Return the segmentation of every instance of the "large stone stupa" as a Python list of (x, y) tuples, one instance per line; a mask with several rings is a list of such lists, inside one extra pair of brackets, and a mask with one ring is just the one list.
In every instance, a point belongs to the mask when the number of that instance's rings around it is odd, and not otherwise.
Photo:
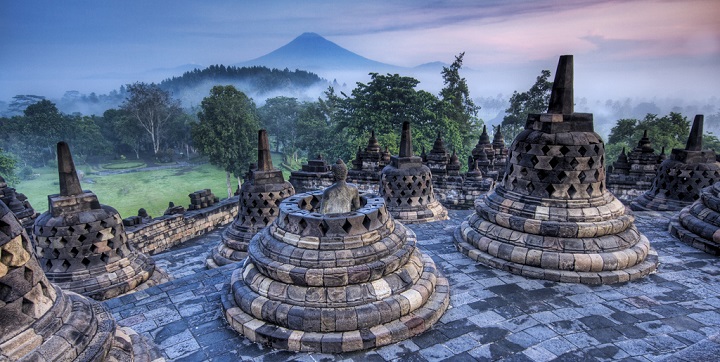
[(15, 215), (26, 230), (31, 234), (32, 227), (35, 220), (39, 215), (33, 208), (24, 194), (18, 192), (7, 184), (5, 179), (0, 175), (0, 201), (4, 202)]
[[(449, 286), (431, 258), (416, 248), (416, 234), (392, 217), (383, 199), (374, 195), (359, 196), (356, 186), (343, 182), (344, 175), (332, 187), (325, 190), (295, 195), (281, 202), (279, 215), (272, 225), (262, 231), (251, 240), (246, 261), (233, 272), (229, 292), (221, 299), (225, 316), (231, 327), (252, 341), (269, 345), (275, 348), (307, 352), (339, 353), (378, 347), (410, 338), (430, 328), (443, 314), (449, 303)], [(323, 210), (351, 211), (322, 213)], [(334, 165), (333, 174), (339, 175)]]
[(631, 203), (631, 209), (638, 211), (678, 211), (699, 199), (701, 190), (712, 185), (720, 179), (720, 163), (716, 159), (716, 153), (711, 149), (702, 150), (704, 115), (696, 115), (686, 145), (685, 149), (672, 149), (670, 157), (662, 162), (653, 181), (650, 190), (638, 197)]
[(58, 142), (57, 148), (60, 194), (48, 195), (49, 210), (38, 217), (33, 225), (38, 258), (49, 280), (65, 290), (70, 290), (100, 300), (108, 299), (133, 290), (152, 276), (155, 269), (154, 261), (138, 251), (129, 243), (121, 217), (115, 209), (109, 206), (100, 204), (96, 195), (88, 190), (82, 190), (68, 146), (65, 142)]
[(258, 130), (258, 153), (257, 168), (252, 170), (249, 175), (250, 179), (243, 183), (240, 189), (240, 196), (238, 206), (238, 214), (232, 224), (223, 231), (220, 243), (212, 249), (211, 255), (206, 262), (207, 267), (212, 268), (240, 261), (245, 258), (249, 241), (261, 230), (271, 224), (278, 214), (279, 203), (286, 198), (295, 194), (293, 186), (283, 178), (282, 171), (273, 167), (267, 133), (263, 130)]
[(639, 233), (634, 224), (633, 216), (627, 213), (624, 205), (605, 188), (604, 146), (602, 139), (594, 132), (592, 114), (573, 112), (573, 59), (571, 55), (560, 57), (547, 114), (529, 114), (525, 129), (516, 138), (512, 144), (504, 179), (491, 194), (475, 202), (476, 212), (459, 226), (455, 234), (456, 247), (463, 253), (484, 264), (524, 276), (555, 281), (591, 284), (604, 284), (622, 282), (643, 277), (656, 269), (657, 256), (646, 237)]
[(435, 197), (431, 171), (427, 166), (423, 165), (421, 158), (413, 155), (410, 125), (406, 120), (402, 126), (400, 149), (398, 156), (392, 156), (390, 164), (383, 168), (380, 179), (379, 194), (384, 198), (388, 208), (393, 217), (406, 223), (422, 223), (448, 219), (448, 212)]
[(131, 329), (118, 327), (110, 313), (102, 304), (72, 292), (64, 291), (49, 281), (34, 254), (28, 235), (13, 213), (0, 200), (0, 277), (0, 361), (163, 361), (159, 351)]
[(672, 220), (669, 225), (669, 233), (683, 242), (697, 249), (713, 255), (720, 255), (720, 182), (716, 182), (715, 184), (702, 190), (700, 194), (700, 198), (691, 205), (682, 209), (676, 219)]

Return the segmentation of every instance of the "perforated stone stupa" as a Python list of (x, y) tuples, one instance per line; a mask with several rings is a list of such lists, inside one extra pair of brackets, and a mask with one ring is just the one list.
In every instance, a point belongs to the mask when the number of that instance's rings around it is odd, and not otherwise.
[(293, 186), (297, 192), (304, 192), (321, 190), (332, 185), (333, 183), (333, 178), (331, 168), (321, 154), (314, 159), (310, 160), (301, 166), (301, 170), (293, 171), (289, 177), (289, 181)]
[(594, 284), (618, 283), (639, 278), (655, 270), (658, 256), (650, 247), (648, 239), (636, 230), (633, 216), (626, 213), (626, 208), (605, 188), (604, 143), (594, 131), (592, 114), (573, 112), (573, 57), (561, 55), (553, 86), (548, 113), (529, 115), (525, 129), (517, 136), (512, 145), (503, 182), (484, 198), (476, 200), (475, 211), (455, 232), (455, 244), (462, 253), (484, 264), (524, 276), (555, 281)]
[(637, 197), (649, 190), (655, 177), (659, 165), (663, 160), (655, 151), (645, 130), (643, 136), (639, 141), (637, 146), (627, 155), (624, 148), (616, 161), (608, 169), (608, 174), (607, 187), (616, 197), (625, 203), (629, 203)]
[(720, 182), (717, 182), (711, 186), (703, 189), (700, 194), (700, 198), (692, 204), (682, 209), (675, 220), (671, 221), (669, 225), (669, 233), (683, 242), (712, 255), (720, 255)]
[(15, 215), (26, 230), (31, 231), (34, 220), (40, 215), (33, 208), (24, 194), (16, 192), (16, 189), (9, 187), (4, 178), (0, 175), (0, 200), (6, 204)]
[(669, 158), (662, 162), (649, 190), (634, 200), (631, 205), (632, 209), (638, 211), (654, 210), (659, 211), (678, 211), (694, 202), (700, 198), (700, 191), (720, 180), (720, 164), (716, 159), (716, 154), (712, 149), (702, 150), (704, 115), (696, 115), (691, 130), (685, 149), (673, 149)]
[(161, 355), (142, 338), (130, 329), (118, 327), (111, 315), (100, 303), (71, 292), (63, 291), (48, 280), (35, 256), (27, 233), (4, 203), (0, 201), (0, 273), (0, 361), (161, 361)]
[(410, 125), (406, 120), (402, 127), (400, 150), (398, 156), (392, 156), (390, 164), (382, 169), (379, 194), (385, 199), (387, 206), (394, 218), (401, 220), (406, 223), (420, 223), (448, 219), (447, 210), (436, 200), (433, 188), (432, 175), (430, 169), (422, 163), (421, 157), (413, 156)]
[(358, 148), (355, 158), (352, 162), (352, 167), (349, 171), (348, 176), (348, 181), (357, 185), (362, 192), (378, 192), (378, 186), (380, 179), (380, 175), (383, 168), (390, 163), (390, 154), (387, 149), (387, 147), (383, 152), (373, 130), (368, 140), (368, 143), (364, 150)]
[(382, 197), (360, 196), (360, 209), (346, 213), (320, 214), (319, 208), (323, 192), (317, 191), (289, 197), (280, 206), (280, 214), (273, 224), (251, 240), (247, 261), (233, 272), (229, 292), (222, 300), (226, 319), (233, 328), (251, 340), (281, 349), (330, 353), (346, 352), (382, 346), (412, 337), (428, 329), (441, 317), (450, 302), (448, 280), (442, 276), (431, 258), (417, 249), (415, 234), (391, 216)]
[(109, 206), (100, 204), (96, 195), (88, 190), (82, 191), (68, 145), (61, 141), (57, 146), (60, 194), (48, 195), (49, 210), (38, 217), (34, 226), (34, 233), (38, 258), (49, 280), (66, 290), (73, 291), (100, 300), (114, 297), (132, 290), (149, 279), (155, 270), (154, 260), (137, 251), (128, 241), (121, 217), (115, 209)]
[(243, 183), (240, 190), (240, 196), (238, 206), (238, 214), (232, 224), (223, 231), (221, 241), (217, 247), (213, 248), (211, 254), (206, 263), (209, 268), (221, 266), (240, 261), (246, 256), (249, 241), (261, 230), (271, 224), (278, 214), (280, 202), (286, 198), (295, 194), (295, 190), (289, 182), (285, 181), (281, 170), (274, 168), (271, 157), (268, 137), (265, 130), (258, 130), (258, 160), (256, 169), (252, 169), (250, 178)]

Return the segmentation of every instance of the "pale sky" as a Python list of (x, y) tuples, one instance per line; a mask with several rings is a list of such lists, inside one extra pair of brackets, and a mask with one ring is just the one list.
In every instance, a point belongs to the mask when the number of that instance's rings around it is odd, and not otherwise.
[(261, 56), (287, 43), (304, 32), (315, 32), (345, 48), (373, 60), (408, 67), (435, 61), (450, 63), (456, 54), (465, 51), (465, 66), (478, 72), (468, 78), (474, 96), (487, 96), (527, 89), (542, 68), (554, 70), (559, 54), (575, 54), (576, 96), (591, 95), (601, 98), (636, 97), (684, 97), (698, 99), (720, 97), (720, 0), (640, 0), (636, 1), (552, 0), (431, 1), (417, 0), (395, 1), (376, 0), (356, 1), (198, 1), (176, 0), (152, 1), (24, 1), (0, 0), (0, 100), (7, 101), (15, 94), (34, 94), (59, 97), (67, 90), (104, 93), (133, 81), (153, 81), (150, 71), (190, 64), (233, 64)]

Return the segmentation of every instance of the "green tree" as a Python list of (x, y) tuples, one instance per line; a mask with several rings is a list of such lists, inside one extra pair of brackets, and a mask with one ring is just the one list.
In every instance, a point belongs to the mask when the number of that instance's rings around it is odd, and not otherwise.
[(297, 99), (283, 96), (282, 96), (267, 99), (264, 105), (258, 108), (258, 113), (261, 125), (268, 131), (268, 135), (275, 139), (275, 147), (277, 153), (282, 149), (283, 153), (287, 155), (296, 155), (297, 150), (298, 132), (297, 122), (301, 106)]
[(258, 122), (256, 107), (252, 100), (232, 86), (214, 86), (211, 90), (209, 95), (202, 100), (201, 109), (198, 115), (199, 122), (192, 124), (191, 130), (193, 143), (203, 155), (207, 156), (212, 164), (225, 169), (227, 177), (228, 197), (232, 196), (233, 192), (231, 186), (230, 173), (239, 179), (248, 168), (251, 161), (256, 158), (255, 148), (257, 137)]
[(548, 107), (552, 86), (552, 82), (548, 81), (551, 74), (550, 70), (542, 70), (541, 75), (537, 77), (535, 82), (528, 91), (520, 93), (514, 91), (510, 99), (510, 106), (505, 110), (506, 114), (501, 124), (501, 128), (507, 142), (512, 142), (517, 134), (522, 130), (526, 122), (528, 114), (546, 112)]
[(614, 162), (624, 146), (629, 150), (635, 147), (646, 130), (654, 148), (659, 152), (664, 146), (667, 154), (674, 148), (684, 148), (689, 134), (690, 122), (679, 113), (672, 112), (665, 116), (659, 117), (655, 114), (647, 114), (642, 120), (632, 119), (621, 119), (617, 121), (616, 125), (612, 128), (607, 142), (609, 146), (606, 150), (606, 158), (607, 162)]
[(440, 93), (441, 99), (448, 104), (443, 113), (451, 120), (453, 120), (462, 136), (462, 142), (463, 148), (468, 149), (472, 147), (480, 126), (482, 126), (482, 121), (477, 119), (477, 114), (480, 109), (473, 101), (469, 94), (469, 89), (465, 78), (461, 77), (459, 72), (462, 67), (464, 52), (456, 56), (454, 62), (448, 67), (444, 67), (441, 73), (444, 81), (444, 87)]
[(332, 161), (337, 156), (332, 147), (334, 143), (334, 133), (329, 112), (325, 103), (322, 99), (317, 102), (306, 102), (301, 105), (297, 122), (298, 142), (307, 152), (308, 158), (312, 158), (320, 154)]
[(12, 186), (18, 183), (19, 179), (16, 173), (16, 166), (17, 162), (14, 157), (10, 154), (6, 152), (0, 147), (0, 176), (2, 176), (8, 184)]
[(153, 152), (156, 156), (161, 149), (161, 144), (174, 118), (180, 116), (182, 112), (179, 101), (172, 98), (168, 92), (163, 90), (154, 83), (148, 84), (139, 82), (127, 86), (128, 95), (121, 108), (129, 114), (131, 118), (137, 122), (137, 126), (142, 128), (148, 133), (152, 146)]

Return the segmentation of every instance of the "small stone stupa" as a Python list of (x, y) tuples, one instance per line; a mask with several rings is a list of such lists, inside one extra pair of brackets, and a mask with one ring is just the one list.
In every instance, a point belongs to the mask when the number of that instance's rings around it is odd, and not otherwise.
[(372, 131), (365, 150), (358, 148), (355, 158), (352, 162), (352, 169), (349, 170), (348, 177), (348, 181), (357, 185), (362, 192), (378, 192), (378, 186), (381, 170), (390, 162), (390, 156), (387, 148), (383, 151), (379, 144), (374, 131)]
[(301, 170), (292, 171), (289, 180), (297, 192), (305, 192), (319, 190), (326, 188), (333, 184), (333, 176), (331, 171), (331, 167), (326, 161), (320, 153), (316, 158), (309, 161), (301, 166)]
[[(279, 215), (272, 225), (262, 231), (251, 240), (247, 260), (232, 273), (229, 292), (222, 297), (222, 308), (231, 327), (252, 341), (291, 351), (334, 353), (347, 352), (378, 347), (410, 338), (427, 330), (442, 316), (449, 303), (449, 286), (431, 258), (417, 249), (415, 233), (393, 218), (386, 208), (383, 198), (372, 195), (357, 196), (358, 188), (341, 180), (329, 189), (295, 195), (281, 202)], [(336, 175), (342, 176), (342, 166), (334, 169)]]
[(60, 194), (48, 195), (49, 210), (37, 218), (34, 227), (34, 233), (38, 258), (49, 280), (65, 290), (73, 291), (98, 300), (108, 299), (130, 291), (149, 279), (155, 270), (155, 264), (153, 260), (136, 250), (128, 241), (121, 217), (115, 209), (109, 206), (100, 204), (96, 195), (92, 191), (82, 189), (68, 145), (64, 142), (58, 142), (57, 148)]
[(450, 156), (445, 147), (440, 132), (438, 132), (437, 137), (430, 152), (427, 156), (427, 160), (422, 160), (428, 167), (431, 171), (434, 177), (439, 177), (447, 175), (447, 168), (449, 161)]
[(715, 184), (702, 190), (700, 194), (700, 198), (691, 205), (681, 210), (677, 218), (670, 222), (669, 229), (670, 234), (693, 247), (713, 255), (720, 256), (720, 182), (716, 182)]
[(712, 150), (702, 150), (704, 116), (696, 114), (685, 149), (672, 149), (670, 157), (662, 162), (649, 190), (634, 200), (631, 204), (631, 208), (636, 211), (678, 211), (694, 202), (700, 198), (700, 191), (720, 180), (720, 163), (716, 159), (716, 153)]
[(608, 167), (608, 176), (607, 187), (616, 197), (625, 203), (629, 203), (639, 196), (650, 189), (658, 167), (661, 162), (660, 158), (653, 148), (646, 129), (638, 144), (629, 154), (623, 149), (617, 160), (613, 163), (612, 167)]
[(447, 210), (436, 200), (433, 188), (432, 175), (430, 169), (422, 163), (421, 158), (413, 155), (410, 125), (407, 121), (402, 124), (401, 141), (399, 155), (391, 157), (391, 163), (382, 170), (379, 193), (384, 199), (393, 217), (406, 223), (419, 223), (443, 220), (448, 218)]
[(555, 281), (591, 284), (609, 284), (641, 278), (656, 269), (658, 255), (651, 249), (648, 239), (636, 230), (633, 216), (626, 213), (626, 208), (605, 188), (604, 143), (594, 131), (592, 114), (573, 112), (573, 57), (567, 55), (560, 58), (551, 95), (548, 113), (529, 115), (525, 128), (513, 141), (503, 182), (484, 198), (476, 201), (475, 212), (455, 230), (455, 244), (461, 252), (484, 264), (524, 276)]
[(4, 203), (0, 201), (0, 273), (0, 361), (163, 361), (160, 352), (131, 329), (119, 327), (108, 310), (100, 303), (74, 293), (65, 291), (54, 285), (49, 281), (35, 256), (27, 233)]
[(232, 224), (223, 231), (220, 243), (213, 249), (210, 257), (206, 262), (207, 267), (212, 268), (240, 261), (245, 258), (249, 241), (261, 230), (269, 225), (277, 216), (280, 202), (286, 198), (295, 194), (295, 190), (289, 182), (285, 181), (281, 170), (274, 168), (271, 157), (268, 137), (265, 130), (258, 130), (258, 157), (257, 168), (251, 171), (251, 176), (241, 185), (238, 209), (238, 214)]
[(0, 175), (0, 201), (4, 202), (15, 215), (23, 226), (29, 232), (31, 232), (33, 223), (39, 215), (33, 208), (24, 194), (16, 192), (16, 189), (9, 187), (4, 178)]

